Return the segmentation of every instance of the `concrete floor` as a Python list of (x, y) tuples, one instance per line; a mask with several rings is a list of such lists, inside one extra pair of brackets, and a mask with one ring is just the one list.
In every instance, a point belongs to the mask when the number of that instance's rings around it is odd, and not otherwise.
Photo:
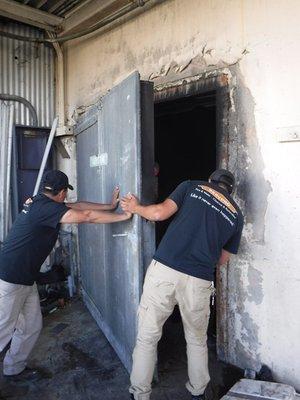
[[(44, 328), (30, 360), (30, 365), (40, 367), (48, 373), (49, 378), (32, 383), (27, 387), (11, 387), (1, 377), (0, 382), (0, 390), (3, 397), (12, 400), (121, 400), (129, 398), (128, 392), (129, 376), (112, 348), (81, 301), (77, 299), (68, 304), (64, 309), (60, 309), (44, 318)], [(171, 319), (166, 325), (163, 337), (159, 345), (159, 382), (154, 385), (152, 400), (179, 400), (191, 399), (185, 388), (185, 382), (187, 378), (187, 368), (184, 343), (181, 324)], [(216, 361), (213, 339), (209, 343), (210, 355), (210, 368), (212, 379), (211, 399), (219, 399), (242, 375), (241, 371)]]

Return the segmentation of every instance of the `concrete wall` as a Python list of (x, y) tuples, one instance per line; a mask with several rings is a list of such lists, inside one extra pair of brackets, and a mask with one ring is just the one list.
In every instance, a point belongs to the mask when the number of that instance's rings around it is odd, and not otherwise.
[(299, 158), (300, 142), (280, 143), (276, 137), (281, 127), (300, 126), (300, 115), (298, 111), (300, 96), (297, 73), (300, 69), (299, 44), (300, 26), (299, 22), (300, 4), (299, 0), (167, 0), (135, 18), (89, 38), (70, 42), (65, 47), (67, 59), (66, 75), (67, 83), (67, 108), (69, 121), (74, 124), (77, 114), (135, 69), (139, 70), (143, 79), (152, 80), (157, 84), (212, 70), (226, 71), (230, 84), (231, 116), (228, 122), (231, 132), (229, 156), (229, 165), (238, 176), (239, 184), (237, 196), (246, 216), (246, 222), (240, 255), (232, 260), (228, 271), (227, 340), (225, 353), (227, 360), (240, 366), (258, 369), (262, 363), (268, 364), (279, 381), (292, 384), (300, 391), (300, 328), (299, 309), (300, 299), (299, 238), (299, 198), (300, 192), (299, 177), (300, 169)]

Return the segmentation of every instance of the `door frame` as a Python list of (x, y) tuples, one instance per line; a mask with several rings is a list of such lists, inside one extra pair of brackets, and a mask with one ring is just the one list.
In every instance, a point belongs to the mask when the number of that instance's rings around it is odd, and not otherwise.
[[(232, 99), (232, 91), (236, 90), (235, 77), (233, 73), (228, 68), (202, 73), (161, 84), (154, 85), (154, 103), (159, 103), (196, 95), (211, 91), (215, 91), (216, 95), (216, 168), (230, 168), (234, 171), (235, 163), (235, 156), (233, 164), (230, 157), (232, 154), (232, 144), (234, 140), (233, 128), (235, 125), (236, 117)], [(219, 358), (224, 361), (228, 360), (229, 352), (229, 342), (228, 338), (229, 328), (229, 315), (228, 280), (228, 266), (221, 269), (217, 269), (217, 289), (216, 316), (217, 353)]]

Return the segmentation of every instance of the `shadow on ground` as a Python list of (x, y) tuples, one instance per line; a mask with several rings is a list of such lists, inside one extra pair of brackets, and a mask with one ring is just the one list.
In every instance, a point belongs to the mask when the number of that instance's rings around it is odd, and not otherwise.
[[(129, 399), (128, 390), (129, 378), (127, 372), (114, 351), (80, 300), (74, 300), (62, 310), (58, 310), (44, 319), (44, 328), (30, 361), (31, 365), (40, 367), (49, 374), (49, 378), (31, 384), (27, 387), (11, 387), (1, 378), (0, 383), (1, 393), (4, 398), (11, 400), (118, 400)], [(185, 388), (185, 382), (187, 378), (187, 368), (184, 343), (181, 323), (172, 317), (166, 325), (162, 341), (159, 346), (159, 352), (158, 381), (154, 384), (152, 400), (179, 400), (191, 399)], [(210, 368), (213, 384), (210, 393), (212, 399), (219, 399), (241, 376), (241, 371), (216, 361), (214, 340), (209, 339), (210, 355)]]

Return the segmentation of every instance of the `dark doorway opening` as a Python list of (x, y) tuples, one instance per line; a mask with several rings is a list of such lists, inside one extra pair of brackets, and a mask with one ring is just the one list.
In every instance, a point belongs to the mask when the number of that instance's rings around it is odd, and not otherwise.
[[(157, 182), (157, 202), (163, 201), (175, 189), (177, 185), (186, 180), (207, 180), (209, 176), (216, 168), (217, 159), (216, 152), (217, 145), (216, 124), (216, 91), (207, 92), (177, 99), (156, 103), (154, 108), (155, 128), (155, 171)], [(156, 223), (156, 245), (158, 246), (172, 219)], [(212, 305), (209, 329), (209, 335), (214, 339), (216, 335), (216, 316), (215, 307)], [(181, 325), (181, 320), (178, 308), (176, 307), (173, 314), (169, 319), (173, 322), (177, 322)]]
[[(154, 109), (155, 129), (155, 157), (156, 195), (158, 202), (163, 201), (183, 180), (207, 180), (210, 174), (215, 170), (218, 163), (217, 154), (218, 138), (217, 131), (217, 92), (213, 90), (179, 98), (164, 98), (164, 101), (156, 102)], [(159, 376), (163, 379), (173, 377), (175, 385), (176, 379), (181, 379), (177, 372), (186, 366), (186, 347), (179, 309), (176, 306), (174, 312), (165, 324), (162, 339), (159, 344), (158, 369)], [(217, 361), (216, 348), (216, 306), (211, 304), (211, 313), (208, 331), (208, 340), (210, 372), (212, 381), (210, 399), (220, 398), (229, 388), (234, 379), (230, 371), (230, 378), (228, 382), (224, 379), (223, 366)], [(167, 220), (156, 224), (156, 245), (158, 245), (171, 221)], [(218, 378), (223, 375), (223, 382)]]
[[(164, 102), (156, 103), (154, 108), (155, 116), (155, 155), (157, 182), (157, 201), (163, 201), (176, 187), (180, 183), (185, 180), (201, 179), (206, 180), (216, 166), (216, 95), (215, 90), (201, 94)], [(171, 220), (156, 224), (156, 244), (158, 245)]]
[[(163, 201), (176, 187), (180, 183), (185, 180), (207, 180), (210, 174), (216, 169), (225, 153), (221, 155), (221, 150), (226, 131), (223, 121), (227, 119), (226, 87), (222, 87), (226, 80), (219, 82), (213, 79), (212, 81), (201, 81), (187, 85), (172, 87), (155, 94), (156, 103), (154, 109), (155, 131), (155, 159), (156, 189), (157, 202)], [(159, 344), (158, 359), (158, 373), (163, 385), (170, 387), (176, 387), (177, 382), (183, 380), (182, 373), (186, 377), (187, 370), (186, 345), (179, 311), (177, 307), (165, 325), (162, 338)], [(243, 377), (243, 371), (218, 360), (216, 344), (217, 334), (217, 303), (211, 306), (210, 322), (208, 328), (208, 344), (209, 366), (211, 381), (207, 394), (208, 400), (216, 400), (225, 395), (235, 382)], [(156, 224), (156, 245), (158, 245), (171, 220)], [(186, 398), (187, 394), (183, 392), (181, 398)]]

